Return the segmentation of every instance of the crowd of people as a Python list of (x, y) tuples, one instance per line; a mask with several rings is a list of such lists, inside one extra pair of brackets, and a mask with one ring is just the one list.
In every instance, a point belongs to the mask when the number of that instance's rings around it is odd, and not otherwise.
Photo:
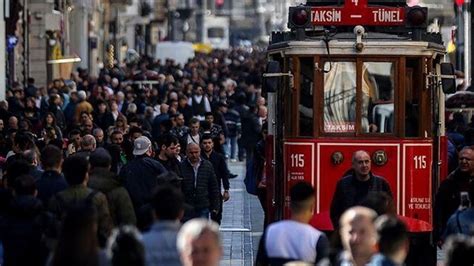
[[(390, 188), (384, 177), (374, 175), (371, 171), (371, 158), (365, 150), (355, 151), (352, 158), (352, 166), (345, 176), (338, 181), (331, 205), (330, 214), (334, 230), (328, 239), (324, 233), (311, 226), (315, 207), (315, 190), (309, 183), (301, 182), (292, 186), (290, 190), (290, 219), (272, 223), (267, 226), (261, 239), (256, 264), (259, 265), (282, 265), (286, 263), (298, 261), (307, 265), (353, 265), (362, 266), (437, 265), (437, 251), (435, 246), (430, 245), (431, 241), (428, 237), (415, 239), (409, 232), (405, 220), (398, 217)], [(445, 254), (444, 265), (472, 265), (474, 261), (474, 242), (472, 236), (474, 220), (474, 206), (469, 203), (474, 201), (474, 182), (469, 181), (474, 175), (474, 149), (468, 146), (459, 151), (459, 165), (441, 185), (436, 194), (435, 207), (435, 236), (439, 241), (439, 247), (443, 249)]]
[[(2, 257), (4, 265), (218, 265), (222, 254), (219, 230), (224, 204), (231, 198), (229, 178), (234, 178), (226, 163), (246, 160), (257, 176), (255, 192), (265, 208), (264, 141), (267, 110), (261, 87), (264, 59), (262, 51), (233, 49), (228, 51), (214, 51), (210, 54), (198, 54), (184, 66), (176, 65), (171, 59), (164, 62), (144, 58), (110, 69), (103, 69), (97, 77), (78, 67), (69, 80), (56, 79), (47, 87), (36, 87), (34, 79), (29, 78), (27, 87), (15, 83), (7, 92), (7, 101), (0, 101), (0, 162), (2, 173), (0, 193), (0, 234)], [(290, 191), (291, 219), (267, 225), (261, 240), (256, 265), (280, 265), (292, 261), (323, 265), (402, 265), (411, 259), (407, 250), (413, 249), (405, 224), (396, 217), (390, 188), (384, 178), (371, 174), (371, 159), (367, 151), (354, 152), (351, 171), (338, 182), (331, 208), (331, 219), (341, 243), (334, 245), (324, 234), (309, 225), (314, 209), (314, 188), (306, 183), (297, 183)], [(448, 248), (448, 265), (460, 265), (454, 258), (460, 254), (467, 257), (474, 245), (469, 237), (448, 237), (458, 233), (469, 235), (474, 221), (474, 209), (469, 202), (474, 202), (474, 183), (470, 182), (474, 173), (474, 149), (469, 146), (460, 149), (458, 127), (450, 124), (450, 164), (452, 173), (441, 185), (435, 200), (434, 213), (435, 237)]]
[(56, 79), (47, 87), (37, 87), (31, 77), (26, 86), (16, 83), (7, 91), (7, 101), (0, 101), (0, 162), (3, 176), (0, 192), (0, 236), (4, 265), (200, 265), (218, 265), (220, 256), (220, 244), (218, 225), (221, 221), (224, 203), (231, 198), (229, 179), (237, 176), (228, 170), (227, 162), (242, 161), (252, 156), (254, 147), (261, 137), (260, 131), (266, 119), (266, 104), (261, 92), (261, 78), (264, 56), (257, 48), (244, 50), (214, 51), (209, 54), (198, 54), (184, 65), (177, 65), (172, 59), (162, 62), (147, 58), (138, 58), (111, 69), (103, 69), (97, 77), (80, 68), (73, 72), (69, 80)]

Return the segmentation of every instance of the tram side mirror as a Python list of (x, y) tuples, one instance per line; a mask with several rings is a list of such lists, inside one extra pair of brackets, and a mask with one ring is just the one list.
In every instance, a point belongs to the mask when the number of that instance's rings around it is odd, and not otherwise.
[(453, 64), (449, 63), (441, 63), (441, 81), (442, 89), (445, 94), (449, 94), (457, 92), (456, 91), (456, 87), (455, 70)]
[(269, 61), (267, 64), (266, 69), (266, 73), (263, 74), (263, 90), (267, 92), (276, 92), (280, 83), (281, 79), (281, 70), (279, 62), (275, 61)]

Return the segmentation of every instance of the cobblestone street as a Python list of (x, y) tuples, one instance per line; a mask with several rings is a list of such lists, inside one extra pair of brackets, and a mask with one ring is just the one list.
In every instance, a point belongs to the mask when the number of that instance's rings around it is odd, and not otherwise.
[(224, 204), (223, 218), (221, 227), (223, 246), (223, 259), (221, 265), (252, 265), (255, 258), (263, 226), (263, 212), (257, 197), (247, 193), (243, 182), (245, 171), (245, 166), (244, 162), (239, 162), (235, 163), (229, 163), (229, 168), (231, 172), (240, 175), (236, 178), (230, 180), (230, 191), (231, 197), (229, 201)]

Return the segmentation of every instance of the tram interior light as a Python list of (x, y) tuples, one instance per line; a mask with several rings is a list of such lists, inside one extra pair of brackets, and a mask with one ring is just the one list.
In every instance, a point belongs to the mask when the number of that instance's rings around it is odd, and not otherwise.
[(288, 27), (291, 28), (305, 28), (309, 26), (310, 26), (310, 11), (307, 7), (299, 6), (297, 7), (290, 7), (289, 16), (289, 23)]
[(406, 22), (408, 27), (427, 27), (427, 18), (428, 16), (426, 7), (414, 6), (412, 7), (407, 7), (405, 12), (406, 16)]

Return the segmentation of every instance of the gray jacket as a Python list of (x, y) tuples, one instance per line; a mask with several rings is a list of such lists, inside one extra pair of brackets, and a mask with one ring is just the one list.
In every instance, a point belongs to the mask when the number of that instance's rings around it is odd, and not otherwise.
[(176, 243), (178, 232), (180, 228), (180, 223), (177, 221), (158, 221), (154, 223), (149, 231), (143, 235), (143, 244), (145, 249), (146, 259), (146, 265), (149, 266), (165, 265), (170, 266), (181, 266), (181, 262)]

